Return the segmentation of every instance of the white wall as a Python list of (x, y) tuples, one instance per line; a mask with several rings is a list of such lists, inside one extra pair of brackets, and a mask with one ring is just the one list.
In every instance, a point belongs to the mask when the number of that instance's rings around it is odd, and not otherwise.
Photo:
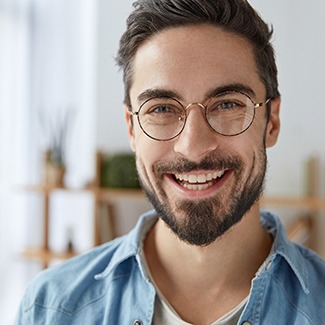
[(99, 149), (107, 151), (124, 151), (129, 150), (129, 146), (127, 138), (126, 125), (124, 121), (123, 100), (124, 91), (122, 81), (122, 75), (119, 71), (115, 63), (115, 58), (117, 51), (120, 37), (125, 29), (125, 21), (132, 8), (133, 0), (113, 1), (99, 0), (98, 11), (98, 64), (97, 68), (98, 74), (97, 80), (98, 84), (97, 95), (98, 114), (97, 119), (97, 144)]
[[(72, 116), (66, 150), (68, 168), (67, 181), (70, 185), (82, 186), (93, 177), (93, 171), (96, 119), (96, 69), (94, 68), (96, 60), (96, 31), (95, 24), (97, 13), (96, 6), (88, 0), (73, 0), (68, 2), (60, 0), (35, 0), (33, 19), (33, 57), (32, 68), (33, 74), (31, 82), (32, 112), (32, 130), (36, 144), (37, 150), (45, 149), (49, 144), (47, 140), (50, 133), (48, 125), (42, 128), (39, 116), (41, 110), (43, 115), (56, 121), (59, 115), (68, 110), (72, 112)], [(39, 155), (36, 159), (40, 161)]]
[[(93, 176), (93, 164), (95, 148), (96, 98), (94, 90), (96, 86), (95, 74), (96, 32), (94, 25), (96, 10), (95, 2), (91, 0), (30, 0), (0, 1), (1, 22), (0, 45), (1, 78), (0, 82), (1, 102), (1, 137), (0, 146), (2, 154), (0, 166), (0, 217), (1, 246), (0, 253), (0, 324), (12, 324), (26, 284), (34, 274), (40, 270), (40, 264), (22, 259), (21, 253), (26, 247), (39, 244), (42, 239), (42, 206), (37, 193), (29, 193), (23, 190), (23, 186), (40, 182), (42, 174), (42, 150), (47, 145), (46, 136), (47, 130), (42, 129), (39, 116), (41, 110), (53, 117), (56, 111), (73, 107), (76, 113), (72, 127), (67, 150), (69, 185), (82, 186)], [(91, 198), (79, 195), (78, 202), (66, 195), (62, 197), (59, 192), (55, 197), (51, 210), (51, 220), (50, 245), (54, 248), (64, 248), (66, 244), (66, 227), (73, 225), (77, 250), (84, 250), (92, 246), (92, 203)]]
[[(282, 129), (278, 144), (273, 148), (269, 150), (269, 172), (267, 178), (267, 193), (278, 195), (299, 195), (304, 193), (304, 162), (309, 155), (319, 154), (324, 161), (325, 155), (325, 129), (323, 125), (325, 118), (325, 106), (322, 93), (323, 93), (325, 66), (323, 59), (325, 55), (325, 37), (323, 31), (325, 27), (325, 2), (318, 0), (309, 1), (301, 0), (292, 1), (258, 0), (251, 0), (251, 4), (258, 10), (266, 21), (274, 25), (274, 44), (278, 62), (280, 90), (282, 95)], [(108, 150), (123, 149), (128, 148), (125, 124), (123, 118), (122, 104), (123, 96), (122, 78), (117, 69), (112, 58), (116, 55), (118, 40), (124, 29), (124, 20), (131, 7), (132, 0), (120, 2), (102, 0), (99, 15), (101, 22), (99, 33), (99, 87), (97, 127), (97, 142), (99, 146)], [(325, 188), (325, 180), (322, 180), (323, 186)]]
[[(42, 181), (42, 153), (49, 144), (50, 124), (44, 123), (40, 118), (41, 111), (47, 122), (52, 119), (52, 126), (64, 112), (70, 111), (72, 115), (66, 147), (67, 171), (65, 181), (68, 186), (81, 187), (94, 178), (94, 165), (96, 141), (95, 131), (96, 127), (96, 71), (95, 67), (97, 49), (95, 21), (97, 13), (96, 6), (87, 0), (73, 0), (68, 2), (61, 0), (36, 0), (33, 15), (33, 47), (32, 58), (31, 99), (32, 105), (30, 123), (33, 142), (30, 147), (35, 151), (31, 155), (33, 169), (29, 178), (29, 183), (34, 184)], [(75, 235), (79, 250), (83, 250), (92, 246), (92, 204), (93, 198), (89, 196), (79, 195), (77, 202), (68, 195), (54, 195), (51, 205), (51, 215), (50, 246), (59, 249), (66, 243), (66, 228), (73, 226)], [(40, 203), (36, 204), (33, 211), (29, 211), (29, 223), (34, 222), (34, 229), (28, 229), (29, 245), (37, 244), (41, 239), (39, 235), (43, 217)]]
[[(325, 104), (323, 98), (323, 94), (325, 66), (323, 58), (325, 57), (325, 42), (324, 29), (325, 3), (321, 0), (308, 1), (300, 0), (293, 1), (253, 0), (251, 2), (260, 12), (265, 19), (274, 26), (274, 43), (276, 51), (279, 71), (280, 90), (282, 94), (282, 109), (281, 113), (282, 123), (281, 135), (277, 146), (269, 152), (270, 171), (269, 175), (268, 192), (278, 194), (290, 194), (294, 195), (303, 193), (304, 179), (304, 163), (307, 156), (317, 154), (322, 158), (321, 169), (325, 169), (324, 161), (325, 155), (325, 130), (324, 126), (325, 114)], [(322, 191), (324, 194), (325, 180), (323, 176), (321, 182)]]

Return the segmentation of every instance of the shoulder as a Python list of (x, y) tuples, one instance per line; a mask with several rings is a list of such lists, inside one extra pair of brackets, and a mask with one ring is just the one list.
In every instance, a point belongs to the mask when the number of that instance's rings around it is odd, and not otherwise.
[(284, 315), (288, 315), (288, 310), (291, 310), (290, 315), (298, 322), (304, 324), (320, 324), (324, 321), (325, 315), (325, 263), (323, 259), (313, 251), (305, 247), (292, 243), (292, 247), (296, 250), (296, 254), (297, 258), (287, 259), (285, 263), (283, 258), (283, 263), (279, 264), (278, 272), (274, 274), (273, 280), (278, 289), (276, 295), (278, 300), (285, 308)]
[(41, 272), (32, 280), (27, 289), (21, 307), (22, 311), (26, 311), (37, 306), (43, 308), (51, 309), (68, 314), (72, 313), (93, 301), (101, 299), (106, 294), (105, 290), (105, 286), (102, 281), (98, 281), (96, 277), (110, 267), (118, 257), (119, 251), (125, 244), (125, 237), (121, 237), (113, 241), (93, 249), (86, 253), (71, 259), (63, 263), (45, 270)]
[(296, 248), (300, 253), (304, 262), (303, 263), (304, 270), (306, 275), (307, 279), (308, 286), (317, 288), (319, 291), (321, 286), (324, 290), (323, 293), (325, 298), (325, 260), (312, 250), (306, 247), (294, 244)]
[[(283, 300), (277, 299), (282, 302), (288, 300), (292, 306), (299, 306), (299, 309), (307, 314), (312, 313), (320, 309), (325, 310), (325, 262), (322, 258), (309, 248), (299, 245), (288, 240), (285, 229), (281, 223), (280, 219), (276, 216), (268, 212), (261, 212), (261, 220), (264, 227), (274, 238), (274, 243), (272, 249), (272, 253), (269, 260), (272, 261), (271, 266), (268, 273), (273, 281), (271, 281), (271, 285), (277, 294), (283, 292)], [(315, 312), (315, 318), (318, 312)], [(324, 310), (323, 316), (325, 316)]]
[(310, 273), (317, 278), (325, 278), (325, 261), (317, 254), (312, 250), (304, 246), (299, 245), (289, 240), (287, 237), (286, 231), (278, 217), (269, 212), (263, 211), (261, 213), (261, 221), (266, 230), (274, 237), (274, 243), (272, 249), (272, 254), (282, 256), (293, 272), (300, 278), (301, 282), (305, 282), (307, 288), (308, 282), (311, 278)]
[(73, 258), (59, 265), (40, 272), (31, 282), (26, 291), (18, 312), (17, 320), (25, 324), (25, 319), (36, 321), (38, 318), (42, 324), (47, 320), (60, 319), (60, 324), (71, 324), (71, 319), (84, 322), (86, 316), (93, 321), (93, 309), (100, 311), (115, 307), (117, 301), (124, 301), (128, 299), (129, 292), (135, 285), (139, 286), (143, 285), (139, 253), (142, 241), (149, 230), (157, 219), (154, 213), (150, 212), (141, 216), (135, 228), (128, 234), (105, 244), (92, 249), (88, 252)]

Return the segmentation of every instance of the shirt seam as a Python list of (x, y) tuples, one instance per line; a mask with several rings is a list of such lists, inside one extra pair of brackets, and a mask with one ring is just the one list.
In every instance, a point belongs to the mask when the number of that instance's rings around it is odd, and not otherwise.
[[(89, 301), (83, 305), (78, 308), (74, 310), (69, 311), (68, 309), (57, 307), (52, 306), (48, 304), (43, 304), (39, 302), (35, 301), (28, 307), (24, 311), (27, 312), (33, 308), (35, 306), (45, 309), (53, 310), (59, 312), (68, 316), (72, 316), (78, 313), (85, 308), (86, 308), (90, 305), (96, 303), (101, 300), (105, 298), (107, 291), (100, 296), (95, 299)], [(129, 277), (131, 273), (132, 273), (133, 267), (132, 270), (129, 272), (122, 275), (117, 275), (111, 278), (109, 282), (112, 282), (118, 279), (123, 278)]]
[(103, 295), (94, 300), (93, 300), (89, 302), (77, 309), (73, 311), (69, 311), (63, 308), (54, 307), (50, 305), (40, 303), (35, 301), (32, 305), (25, 309), (25, 312), (27, 312), (32, 309), (36, 306), (40, 308), (48, 310), (52, 310), (59, 313), (64, 314), (70, 317), (73, 316), (78, 313), (85, 308), (101, 300), (105, 297), (105, 294), (103, 294)]

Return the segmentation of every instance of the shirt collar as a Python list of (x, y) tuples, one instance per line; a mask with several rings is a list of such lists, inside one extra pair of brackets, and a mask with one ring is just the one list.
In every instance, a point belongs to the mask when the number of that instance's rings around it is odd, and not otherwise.
[(264, 228), (274, 237), (274, 241), (271, 253), (268, 261), (273, 261), (278, 255), (285, 259), (298, 279), (305, 293), (307, 294), (309, 293), (308, 284), (308, 275), (306, 263), (305, 259), (302, 255), (301, 252), (294, 243), (288, 240), (285, 230), (278, 217), (269, 212), (263, 211), (261, 213), (261, 222)]
[(116, 239), (120, 241), (120, 244), (116, 250), (106, 269), (102, 273), (95, 275), (95, 279), (99, 280), (105, 278), (115, 270), (121, 263), (129, 258), (134, 257), (137, 259), (140, 269), (144, 276), (147, 278), (146, 273), (143, 267), (143, 263), (139, 260), (141, 259), (143, 242), (148, 232), (154, 224), (158, 219), (155, 211), (151, 210), (141, 216), (135, 227), (131, 230), (129, 234), (118, 239)]
[[(288, 240), (284, 229), (278, 217), (266, 211), (261, 211), (261, 222), (264, 228), (274, 237), (274, 241), (271, 253), (268, 259), (264, 265), (268, 265), (278, 256), (284, 258), (291, 268), (298, 279), (305, 293), (309, 293), (308, 286), (308, 274), (305, 261), (300, 252), (294, 244)], [(143, 266), (142, 257), (142, 248), (144, 239), (149, 230), (150, 230), (158, 218), (155, 211), (151, 210), (141, 216), (135, 228), (127, 235), (119, 239), (121, 244), (119, 245), (106, 269), (101, 273), (95, 276), (96, 279), (101, 279), (106, 277), (124, 261), (129, 258), (134, 257), (136, 258), (141, 271), (144, 277), (147, 278), (146, 270)]]

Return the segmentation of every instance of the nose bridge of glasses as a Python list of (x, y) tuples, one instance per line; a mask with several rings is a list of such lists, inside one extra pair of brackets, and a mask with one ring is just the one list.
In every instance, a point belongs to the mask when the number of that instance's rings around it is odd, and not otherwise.
[[(207, 123), (209, 124), (207, 117), (207, 106), (199, 102), (191, 102), (193, 103), (189, 103), (185, 108), (184, 106), (185, 116), (184, 124), (191, 124), (193, 127), (192, 120), (195, 121), (195, 125), (198, 126), (197, 122), (198, 123)], [(195, 110), (197, 111), (192, 118), (189, 119), (189, 115), (191, 107), (192, 108), (199, 109), (199, 111)], [(203, 117), (198, 118), (199, 115)], [(202, 124), (200, 124), (200, 127), (202, 127)], [(191, 123), (190, 121), (191, 119)]]
[(201, 108), (205, 110), (206, 110), (206, 106), (203, 104), (199, 102), (194, 102), (190, 103), (184, 108), (188, 115), (188, 110), (193, 106), (197, 106), (195, 107)]

